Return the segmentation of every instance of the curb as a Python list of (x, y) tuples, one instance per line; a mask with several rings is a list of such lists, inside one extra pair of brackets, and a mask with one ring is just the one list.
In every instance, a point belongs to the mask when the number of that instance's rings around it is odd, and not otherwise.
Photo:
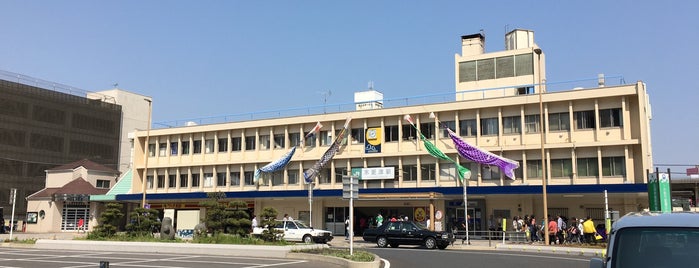
[(598, 257), (602, 257), (606, 254), (606, 249), (576, 248), (560, 247), (538, 246), (526, 245), (496, 244), (496, 250), (518, 251), (523, 252), (549, 253), (554, 254), (570, 255), (583, 256)]
[(374, 256), (374, 262), (358, 262), (332, 256), (328, 256), (315, 254), (303, 253), (290, 253), (286, 255), (289, 258), (296, 259), (313, 260), (325, 262), (334, 264), (339, 265), (350, 268), (377, 268), (381, 267), (381, 260), (379, 256), (372, 253)]

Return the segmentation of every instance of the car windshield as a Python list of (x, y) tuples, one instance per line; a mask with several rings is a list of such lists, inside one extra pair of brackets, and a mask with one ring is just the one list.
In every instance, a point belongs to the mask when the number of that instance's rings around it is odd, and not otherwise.
[(295, 221), (298, 226), (298, 228), (310, 228), (310, 227), (306, 225), (303, 221)]
[(612, 267), (620, 268), (629, 267), (693, 267), (695, 259), (699, 250), (699, 229), (695, 228), (655, 228), (645, 227), (643, 228), (627, 228), (619, 230), (614, 237), (614, 243), (612, 263)]

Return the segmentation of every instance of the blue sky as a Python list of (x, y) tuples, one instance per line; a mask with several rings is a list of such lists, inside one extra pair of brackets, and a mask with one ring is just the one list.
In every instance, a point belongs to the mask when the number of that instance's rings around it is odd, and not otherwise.
[[(485, 31), (487, 52), (503, 50), (505, 31), (517, 28), (534, 30), (536, 42), (547, 55), (547, 77), (549, 82), (594, 78), (601, 72), (609, 76), (622, 76), (627, 84), (640, 80), (647, 84), (653, 109), (652, 134), (655, 164), (699, 164), (699, 83), (695, 76), (698, 70), (699, 20), (696, 16), (699, 1), (324, 1), (6, 1), (0, 3), (0, 69), (91, 91), (110, 89), (118, 82), (119, 88), (153, 97), (153, 121), (158, 122), (318, 105), (324, 102), (322, 92), (331, 91), (327, 104), (352, 102), (354, 91), (365, 90), (370, 80), (388, 99), (454, 91), (454, 53), (460, 53), (460, 36)], [(684, 172), (685, 167), (673, 167), (673, 172)]]

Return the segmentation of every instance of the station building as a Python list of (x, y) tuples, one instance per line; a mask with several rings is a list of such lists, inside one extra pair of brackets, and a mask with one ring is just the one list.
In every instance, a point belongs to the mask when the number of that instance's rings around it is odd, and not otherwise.
[[(198, 203), (206, 199), (208, 193), (225, 192), (226, 198), (247, 201), (253, 214), (271, 206), (285, 214), (339, 234), (344, 232), (344, 220), (349, 214), (348, 200), (342, 198), (342, 178), (358, 167), (380, 173), (385, 170), (393, 170), (388, 176), (367, 177), (359, 181), (359, 198), (354, 202), (356, 227), (362, 219), (368, 224), (380, 212), (385, 220), (394, 215), (422, 221), (431, 216), (434, 229), (447, 229), (465, 219), (465, 212), (470, 215), (470, 229), (477, 231), (500, 228), (502, 218), (511, 219), (515, 216), (534, 215), (539, 219), (546, 214), (570, 217), (590, 217), (602, 223), (605, 209), (604, 191), (608, 192), (607, 207), (622, 214), (647, 208), (647, 170), (652, 168), (649, 97), (644, 82), (609, 85), (601, 75), (592, 87), (549, 90), (545, 72), (545, 53), (534, 41), (533, 31), (517, 29), (505, 34), (506, 50), (486, 53), (484, 36), (480, 34), (461, 36), (462, 52), (454, 56), (455, 91), (446, 101), (389, 107), (382, 94), (372, 88), (356, 93), (353, 109), (311, 114), (209, 124), (193, 124), (137, 131), (134, 136), (134, 170), (129, 192), (115, 195), (115, 200), (128, 203), (131, 210), (144, 202), (175, 219), (176, 229), (184, 235), (205, 213)], [(449, 127), (465, 141), (486, 151), (519, 162), (514, 179), (507, 178), (496, 166), (481, 165), (459, 156), (444, 127)], [(310, 185), (304, 182), (303, 172), (316, 163), (327, 150), (347, 119), (351, 117), (349, 137)], [(450, 157), (472, 171), (466, 181), (466, 195), (453, 162), (435, 159), (425, 148), (414, 128), (403, 119), (409, 114), (423, 135)], [(254, 182), (254, 171), (286, 154), (293, 147), (298, 148), (288, 165), (281, 171), (263, 175), (261, 187)], [(323, 124), (317, 135), (305, 136), (318, 123)], [(547, 194), (543, 195), (543, 180), (547, 180)], [(548, 203), (548, 211), (543, 211), (544, 196)]]

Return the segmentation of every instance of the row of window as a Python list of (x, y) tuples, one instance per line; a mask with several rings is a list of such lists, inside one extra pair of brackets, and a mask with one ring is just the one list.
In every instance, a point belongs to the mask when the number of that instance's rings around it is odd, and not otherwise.
[(463, 62), (459, 62), (459, 82), (466, 82), (512, 77), (527, 75), (533, 75), (533, 54), (529, 53), (527, 54), (523, 54), (484, 59)]
[[(202, 140), (195, 140), (191, 141), (169, 142), (170, 155), (175, 156), (179, 154), (185, 155), (194, 154), (236, 151), (247, 150), (254, 150), (259, 146), (259, 150), (269, 150), (272, 144), (275, 149), (286, 148), (285, 134), (274, 134), (270, 140), (270, 135), (259, 135), (259, 140), (254, 136), (224, 138), (219, 138), (216, 143), (214, 139), (205, 139), (202, 147)], [(576, 130), (587, 129), (594, 129), (597, 123), (602, 127), (623, 127), (621, 108), (599, 109), (599, 121), (595, 120), (594, 110), (574, 112), (573, 117)], [(504, 134), (522, 134), (522, 121), (520, 116), (507, 116), (502, 118), (502, 126), (497, 117), (480, 119), (480, 136), (486, 136), (498, 135), (501, 126)], [(399, 141), (399, 135), (401, 140), (409, 140), (418, 139), (416, 130), (410, 125), (403, 125), (400, 132), (398, 125), (384, 126), (384, 136), (385, 142)], [(478, 129), (476, 119), (465, 119), (459, 121), (458, 129), (455, 121), (447, 121), (441, 122), (444, 126), (457, 131), (461, 137), (477, 137)], [(570, 120), (568, 111), (561, 113), (549, 113), (548, 118), (549, 131), (570, 131)], [(305, 147), (316, 147), (316, 139), (321, 146), (329, 146), (333, 141), (333, 136), (327, 131), (322, 131), (317, 135), (306, 137), (303, 143)], [(524, 133), (537, 133), (541, 132), (540, 123), (540, 118), (538, 114), (524, 115)], [(434, 122), (419, 124), (420, 133), (432, 140), (436, 131)], [(350, 130), (350, 139), (353, 144), (364, 143), (365, 130), (361, 128), (355, 128)], [(301, 133), (289, 133), (288, 141), (290, 146), (298, 146), (302, 144)], [(158, 156), (167, 156), (168, 143), (158, 143)], [(154, 157), (156, 152), (156, 144), (149, 144), (149, 156)], [(441, 132), (441, 138), (448, 138), (448, 131), (444, 128)], [(178, 145), (181, 145), (181, 152)]]
[[(204, 173), (180, 174), (158, 175), (156, 182), (151, 174), (146, 181), (148, 189), (159, 188), (176, 188), (179, 180), (179, 188), (186, 188), (215, 187), (238, 186), (244, 185), (249, 186), (254, 185), (254, 171), (239, 172), (230, 172)], [(438, 173), (435, 164), (409, 165), (403, 165), (403, 169), (394, 168), (396, 179), (402, 173), (403, 182), (417, 181), (421, 173), (421, 181), (452, 180), (456, 177), (456, 169), (453, 163), (442, 163)], [(602, 177), (626, 177), (626, 170), (624, 157), (602, 157)], [(264, 175), (263, 180), (274, 185), (299, 185), (301, 170), (287, 170), (287, 182), (284, 181), (284, 172), (280, 171)], [(573, 173), (572, 159), (551, 159), (550, 172), (552, 178), (573, 178)], [(597, 158), (577, 158), (576, 163), (578, 177), (599, 177), (599, 171)], [(480, 165), (481, 180), (499, 180), (501, 175), (498, 167), (494, 166)], [(541, 160), (528, 160), (526, 164), (527, 170), (527, 178), (542, 178)], [(321, 184), (333, 183), (332, 176), (330, 169), (324, 169), (318, 179)], [(334, 183), (342, 183), (342, 176), (347, 174), (347, 169), (337, 168), (335, 172)], [(523, 166), (520, 161), (520, 167), (514, 171), (517, 178), (523, 178)], [(474, 170), (480, 166), (475, 163), (461, 163), (465, 167)], [(472, 172), (471, 180), (476, 180), (476, 172)], [(417, 173), (419, 168), (421, 172)]]

